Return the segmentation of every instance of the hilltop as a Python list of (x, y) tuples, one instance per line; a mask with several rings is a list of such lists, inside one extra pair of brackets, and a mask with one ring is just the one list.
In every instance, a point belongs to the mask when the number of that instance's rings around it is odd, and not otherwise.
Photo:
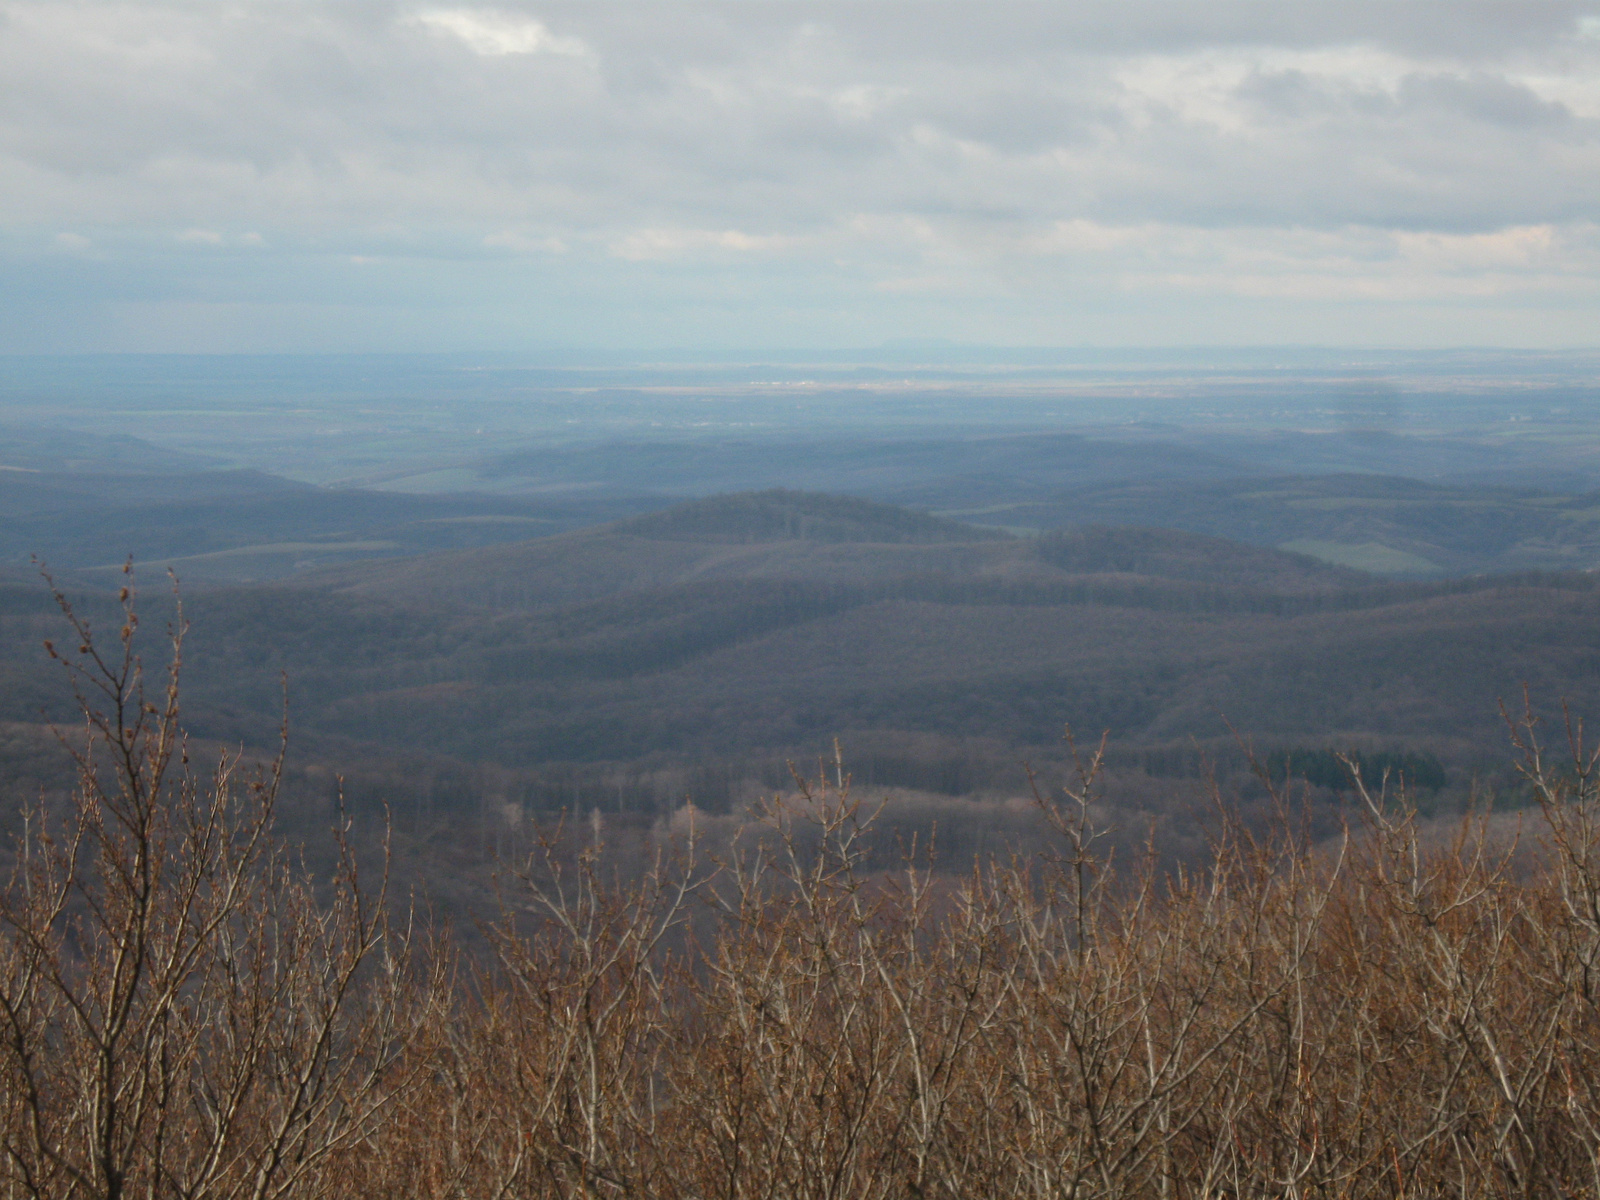
[[(1197, 448), (1042, 437), (836, 447), (687, 446), (606, 445), (538, 452), (511, 491), (494, 490), (498, 475), (464, 480), (490, 490), (402, 491), (294, 481), (257, 469), (223, 469), (121, 439), (84, 442), (82, 458), (66, 458), (66, 438), (19, 438), (0, 470), (0, 562), (23, 566), (36, 554), (59, 570), (103, 578), (130, 555), (151, 567), (171, 567), (192, 585), (272, 581), (357, 563), (389, 559), (403, 588), (421, 585), (432, 564), (415, 571), (399, 562), (439, 551), (505, 546), (605, 526), (640, 539), (746, 547), (796, 542), (839, 547), (951, 545), (1097, 526), (1163, 529), (1286, 551), (1389, 578), (1427, 579), (1534, 569), (1589, 569), (1600, 565), (1600, 495), (1338, 470), (1286, 476), (1208, 458)], [(755, 477), (789, 486), (750, 492), (728, 484)], [(558, 603), (590, 593), (552, 593)], [(821, 498), (831, 486), (851, 493)]]
[(690, 502), (660, 512), (553, 537), (386, 562), (364, 563), (303, 575), (296, 584), (345, 594), (388, 598), (403, 604), (517, 610), (534, 610), (683, 585), (787, 581), (808, 586), (882, 586), (909, 579), (994, 585), (1051, 585), (1088, 575), (1134, 576), (1176, 581), (1206, 579), (1292, 591), (1349, 586), (1367, 577), (1302, 556), (1192, 534), (1108, 529), (1031, 539), (871, 501), (788, 490), (728, 495)]
[(59, 470), (0, 468), (0, 563), (25, 567), (33, 556), (87, 579), (108, 579), (130, 555), (150, 570), (171, 568), (192, 585), (267, 581), (346, 561), (403, 557), (451, 548), (515, 541), (596, 524), (655, 507), (649, 503), (471, 495), (419, 495), (312, 486), (254, 470), (150, 471)]
[(798, 541), (865, 544), (941, 544), (960, 542), (1005, 540), (1004, 533), (860, 498), (781, 489), (722, 495), (675, 505), (671, 509), (626, 520), (613, 527), (617, 533), (656, 540), (744, 544)]
[(1050, 498), (986, 508), (982, 517), (1011, 525), (1054, 528), (1090, 523), (1155, 526), (1288, 550), (1393, 578), (1428, 578), (1535, 569), (1589, 569), (1600, 565), (1600, 493), (1565, 495), (1532, 489), (1424, 481), (1387, 475), (1339, 473), (1325, 475), (1194, 481), (1135, 480), (1071, 489)]

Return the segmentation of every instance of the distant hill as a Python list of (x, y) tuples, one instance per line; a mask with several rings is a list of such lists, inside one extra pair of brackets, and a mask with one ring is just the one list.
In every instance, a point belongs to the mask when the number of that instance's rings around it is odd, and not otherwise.
[(8, 423), (0, 424), (0, 467), (47, 472), (73, 473), (132, 474), (157, 471), (202, 471), (213, 462), (200, 455), (157, 445), (133, 436), (96, 434), (80, 428), (54, 428)]
[(479, 462), (469, 485), (487, 491), (519, 491), (561, 485), (680, 497), (744, 492), (764, 485), (863, 496), (926, 508), (1036, 498), (1068, 486), (1151, 476), (1181, 479), (1224, 478), (1267, 472), (1250, 455), (1147, 437), (1132, 442), (1054, 431), (1017, 435), (965, 432), (955, 437), (836, 436), (807, 441), (711, 438), (669, 442), (611, 441), (596, 444), (514, 450)]
[[(1013, 526), (1056, 529), (1085, 525), (1140, 525), (1203, 534), (1296, 552), (1381, 575), (1419, 579), (1497, 571), (1589, 569), (1600, 565), (1600, 494), (1564, 495), (1530, 489), (1435, 483), (1384, 475), (1346, 474), (1199, 481), (1141, 480), (1073, 489), (1050, 499), (984, 508), (982, 519)], [(946, 512), (946, 516), (978, 516), (977, 512)]]
[(721, 533), (740, 502), (724, 505), (688, 506), (658, 522), (614, 525), (521, 543), (349, 566), (277, 586), (219, 591), (195, 598), (192, 683), (207, 712), (202, 735), (247, 741), (269, 736), (277, 717), (277, 672), (288, 672), (297, 730), (323, 754), (438, 756), (532, 770), (542, 763), (715, 762), (812, 752), (838, 733), (851, 745), (919, 744), (914, 760), (958, 760), (977, 739), (996, 762), (1047, 752), (1065, 722), (1128, 747), (1172, 747), (1173, 761), (1193, 762), (1192, 738), (1232, 744), (1229, 725), (1281, 747), (1341, 745), (1436, 753), (1455, 770), (1499, 736), (1496, 703), (1531, 683), (1538, 696), (1600, 706), (1600, 595), (1591, 576), (1512, 577), (1433, 583), (1379, 583), (1343, 567), (1197, 535), (1101, 527), (1046, 537), (924, 543), (687, 540)]
[(1116, 573), (1230, 586), (1247, 586), (1293, 592), (1302, 590), (1353, 587), (1370, 581), (1369, 574), (1329, 564), (1310, 556), (1256, 547), (1221, 538), (1169, 530), (1138, 527), (1090, 525), (1041, 535), (1035, 545), (1037, 555), (1052, 566), (1069, 574)]
[(743, 544), (789, 541), (806, 541), (830, 543), (920, 544), (1006, 540), (1009, 535), (900, 507), (858, 498), (777, 489), (759, 492), (724, 495), (694, 501), (620, 523), (615, 529), (620, 533), (657, 540)]
[(313, 486), (250, 470), (101, 472), (0, 468), (0, 563), (26, 565), (35, 554), (59, 571), (106, 575), (130, 556), (148, 568), (172, 567), (187, 584), (272, 580), (334, 563), (420, 554), (449, 548), (515, 541), (608, 521), (651, 509), (652, 503), (452, 494), (418, 495)]
[(863, 500), (806, 493), (774, 491), (715, 497), (609, 525), (525, 542), (383, 562), (370, 562), (304, 575), (298, 583), (352, 594), (393, 598), (403, 603), (501, 610), (532, 610), (592, 601), (623, 593), (693, 584), (786, 580), (816, 586), (882, 586), (912, 578), (1005, 586), (1047, 586), (1085, 575), (1129, 574), (1189, 582), (1211, 574), (1222, 583), (1295, 590), (1345, 587), (1365, 577), (1297, 555), (1243, 546), (1189, 534), (1133, 530), (1102, 532), (1094, 561), (1054, 562), (1082, 537), (1039, 541)]
[[(1537, 699), (1600, 713), (1600, 589), (1594, 576), (1573, 573), (1412, 582), (1383, 581), (1308, 557), (1193, 533), (1098, 525), (1018, 538), (886, 506), (825, 496), (770, 492), (733, 495), (548, 537), (309, 571), (285, 582), (191, 592), (186, 684), (195, 736), (232, 744), (271, 745), (288, 676), (295, 753), (330, 780), (349, 763), (386, 773), (381, 798), (411, 797), (412, 813), (443, 812), (490, 794), (554, 808), (595, 797), (642, 812), (681, 802), (686, 790), (725, 798), (745, 786), (783, 786), (786, 760), (816, 754), (837, 734), (869, 780), (951, 790), (1024, 785), (1017, 763), (1055, 754), (1064, 722), (1092, 738), (1107, 729), (1125, 759), (1152, 773), (1198, 774), (1200, 751), (1240, 755), (1230, 727), (1285, 753), (1347, 747), (1436, 755), (1450, 780), (1465, 784), (1502, 737), (1497, 702), (1531, 686)], [(61, 684), (37, 647), (60, 626), (36, 583), (0, 588), (0, 721), (34, 722)], [(161, 629), (164, 599), (146, 576), (147, 630)]]
[[(559, 491), (539, 494), (420, 493), (314, 486), (252, 470), (152, 469), (145, 458), (114, 469), (102, 461), (20, 457), (46, 466), (0, 463), (0, 562), (25, 566), (36, 553), (61, 571), (113, 569), (129, 556), (152, 566), (172, 566), (190, 585), (268, 581), (365, 561), (406, 559), (444, 550), (508, 545), (639, 517), (605, 535), (678, 545), (667, 563), (619, 586), (652, 586), (691, 570), (787, 571), (801, 542), (813, 548), (812, 570), (882, 574), (849, 547), (935, 548), (1004, 542), (1004, 536), (1093, 527), (1164, 529), (1291, 553), (1389, 578), (1434, 579), (1493, 572), (1600, 568), (1600, 493), (1569, 495), (1531, 489), (1441, 483), (1372, 474), (1207, 477), (1101, 480), (1062, 490), (1042, 474), (1046, 447), (1071, 460), (1072, 444), (1041, 438), (1015, 481), (1027, 497), (1007, 490), (994, 442), (971, 447), (973, 475), (881, 478), (859, 498), (789, 490), (732, 493), (682, 501), (691, 479), (676, 479), (676, 492)], [(516, 599), (525, 606), (606, 594), (583, 584)], [(397, 568), (405, 589), (418, 587), (441, 563)], [(955, 469), (952, 447), (930, 444), (926, 469)], [(538, 561), (495, 577), (550, 578)], [(1283, 563), (1261, 561), (1272, 586), (1284, 586)], [(599, 565), (574, 562), (573, 579), (593, 578)], [(710, 551), (717, 548), (750, 552), (738, 564)], [(920, 460), (907, 442), (902, 467), (910, 473)], [(967, 571), (970, 564), (933, 565), (927, 569)], [(649, 554), (637, 547), (621, 557), (641, 561)], [(478, 577), (478, 566), (463, 561), (464, 577)], [(1016, 562), (1016, 552), (994, 551), (993, 557)], [(1340, 585), (1331, 576), (1306, 586)], [(775, 556), (759, 548), (791, 546)], [(1151, 571), (1148, 555), (1135, 573)]]

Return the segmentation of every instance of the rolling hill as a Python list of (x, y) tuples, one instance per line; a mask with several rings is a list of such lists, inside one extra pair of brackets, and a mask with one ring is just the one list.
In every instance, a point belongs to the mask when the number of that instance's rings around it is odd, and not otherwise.
[[(207, 589), (189, 596), (188, 697), (195, 734), (223, 742), (270, 745), (281, 710), (280, 678), (287, 674), (298, 761), (383, 779), (382, 789), (444, 811), (487, 793), (521, 795), (534, 806), (572, 804), (590, 788), (641, 811), (677, 803), (688, 790), (723, 801), (840, 738), (866, 779), (956, 792), (1021, 786), (1018, 763), (1057, 757), (1064, 722), (1090, 735), (1109, 730), (1122, 763), (1136, 774), (1194, 774), (1200, 753), (1237, 760), (1233, 729), (1268, 747), (1357, 746), (1436, 755), (1463, 788), (1503, 741), (1497, 702), (1529, 686), (1547, 707), (1570, 697), (1581, 711), (1600, 712), (1600, 595), (1591, 576), (1571, 573), (1396, 584), (1290, 553), (1181, 532), (1099, 526), (1025, 539), (862, 500), (777, 491), (722, 497), (554, 537), (311, 571), (282, 584)], [(37, 586), (0, 585), (2, 720), (27, 723), (60, 699), (33, 647), (56, 626)], [(161, 600), (149, 600), (149, 626), (158, 628)]]
[(1068, 527), (1085, 523), (1156, 526), (1289, 550), (1389, 577), (1426, 578), (1528, 570), (1586, 570), (1600, 565), (1600, 494), (1567, 495), (1537, 490), (1436, 483), (1376, 474), (1323, 475), (1202, 481), (1126, 481), (1065, 491), (1050, 499), (987, 507), (980, 512), (951, 511), (945, 515), (1041, 529)]
[(0, 563), (24, 567), (34, 555), (59, 570), (107, 579), (131, 555), (148, 568), (171, 568), (193, 584), (250, 582), (275, 579), (337, 563), (520, 540), (607, 521), (658, 506), (653, 502), (469, 495), (418, 496), (365, 490), (313, 487), (252, 470), (151, 472), (147, 470), (46, 470), (0, 469)]
[[(958, 857), (1026, 835), (1026, 762), (1050, 776), (1066, 768), (1060, 737), (1068, 723), (1087, 741), (1109, 733), (1112, 759), (1103, 797), (1134, 837), (1159, 827), (1162, 844), (1186, 853), (1201, 844), (1211, 774), (1233, 795), (1259, 799), (1239, 738), (1278, 758), (1322, 763), (1330, 749), (1358, 748), (1425, 765), (1444, 782), (1425, 803), (1465, 805), (1480, 785), (1515, 792), (1498, 705), (1529, 687), (1542, 712), (1600, 713), (1600, 592), (1592, 575), (1568, 572), (1411, 582), (1386, 581), (1309, 557), (1189, 532), (1089, 525), (1028, 539), (862, 500), (776, 491), (719, 497), (552, 537), (315, 569), (279, 582), (189, 590), (184, 709), (198, 755), (274, 747), (288, 682), (291, 758), (284, 821), (309, 835), (335, 816), (336, 797), (370, 829), (395, 822), (399, 873), (460, 912), (493, 906), (486, 861), (532, 814), (599, 809), (640, 832), (690, 799), (713, 814), (792, 784), (788, 764), (830, 755), (836, 737), (857, 780), (896, 799), (890, 827), (909, 837), (937, 822), (941, 846)], [(71, 718), (70, 694), (39, 642), (61, 636), (61, 621), (38, 580), (0, 573), (0, 779), (31, 794), (63, 784), (59, 746), (40, 722)], [(154, 640), (171, 614), (165, 591), (145, 574), (144, 628)], [(103, 630), (119, 619), (104, 590), (77, 591), (80, 610)], [(1344, 800), (1322, 787), (1323, 820), (1336, 822)]]
[(798, 587), (883, 586), (920, 578), (924, 585), (1050, 586), (1091, 575), (1189, 581), (1212, 576), (1240, 585), (1296, 590), (1352, 585), (1366, 577), (1301, 555), (1235, 544), (1220, 539), (1150, 530), (1075, 531), (1037, 541), (867, 500), (776, 490), (692, 501), (662, 512), (545, 539), (306, 573), (295, 585), (351, 596), (403, 597), (407, 603), (513, 611), (577, 603), (625, 593), (693, 585), (787, 583)]
[(224, 590), (195, 598), (196, 656), (207, 701), (235, 711), (215, 732), (247, 733), (249, 711), (238, 699), (253, 679), (255, 721), (275, 711), (274, 677), (289, 671), (300, 726), (322, 742), (532, 767), (555, 762), (778, 759), (824, 746), (835, 733), (877, 746), (929, 735), (951, 749), (978, 739), (1032, 753), (1050, 748), (1064, 723), (1109, 731), (1128, 748), (1229, 738), (1228, 724), (1279, 743), (1428, 744), (1460, 760), (1497, 732), (1496, 700), (1528, 681), (1548, 697), (1591, 693), (1593, 581), (1582, 575), (1395, 584), (1289, 553), (1170, 531), (1101, 527), (1024, 540), (861, 501), (772, 491), (691, 503), (668, 512), (533, 541), (350, 566), (297, 578), (293, 586)]

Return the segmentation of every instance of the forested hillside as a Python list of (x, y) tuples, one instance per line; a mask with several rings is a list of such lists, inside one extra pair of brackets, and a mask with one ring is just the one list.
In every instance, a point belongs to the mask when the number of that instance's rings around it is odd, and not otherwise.
[[(840, 752), (862, 783), (934, 796), (1007, 798), (1025, 790), (1023, 764), (1059, 762), (1065, 725), (1087, 740), (1110, 735), (1109, 796), (1135, 814), (1189, 805), (1208, 770), (1248, 787), (1248, 751), (1301, 757), (1354, 748), (1426, 766), (1431, 792), (1455, 806), (1502, 774), (1500, 702), (1530, 692), (1549, 711), (1568, 698), (1582, 711), (1600, 710), (1600, 593), (1587, 573), (1528, 575), (1410, 583), (1382, 581), (1308, 557), (1177, 531), (1099, 525), (1026, 539), (871, 502), (788, 491), (721, 497), (553, 537), (305, 572), (281, 584), (191, 590), (186, 671), (190, 726), (198, 737), (262, 748), (274, 743), (287, 679), (294, 766), (316, 780), (343, 773), (353, 796), (392, 803), (412, 831), (510, 803), (521, 813), (598, 808), (643, 819), (692, 801), (716, 812), (788, 781), (787, 763)], [(23, 746), (41, 712), (60, 713), (63, 696), (36, 647), (60, 623), (42, 586), (22, 577), (4, 587), (5, 713)], [(144, 573), (143, 605), (156, 626), (167, 604), (162, 581)], [(959, 810), (945, 826), (985, 818)]]

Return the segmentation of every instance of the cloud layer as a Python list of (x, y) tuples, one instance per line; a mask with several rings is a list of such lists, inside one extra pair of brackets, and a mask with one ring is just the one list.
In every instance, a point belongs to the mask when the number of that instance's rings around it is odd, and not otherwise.
[(1204, 342), (1593, 343), (1600, 302), (1600, 5), (1522, 1), (1056, 3), (895, 0), (410, 5), (353, 0), (0, 0), (0, 300), (17, 315), (0, 348), (251, 349), (512, 347), (553, 342), (628, 345), (849, 344), (917, 334), (996, 342)]

